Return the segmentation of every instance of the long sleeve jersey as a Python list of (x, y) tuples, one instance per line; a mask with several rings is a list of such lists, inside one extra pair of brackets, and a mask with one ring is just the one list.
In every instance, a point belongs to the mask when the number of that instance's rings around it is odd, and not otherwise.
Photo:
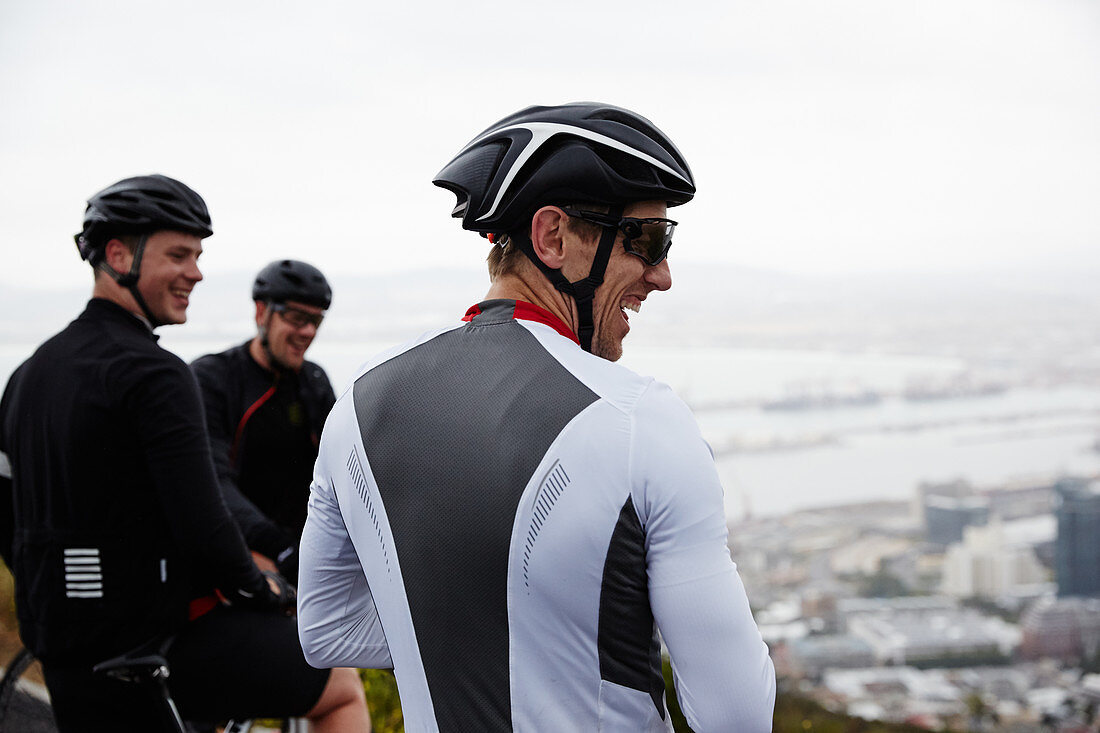
[(15, 575), (17, 608), (23, 642), (43, 661), (62, 664), (97, 662), (179, 628), (187, 619), (189, 599), (218, 588), (233, 598), (269, 598), (270, 593), (218, 491), (197, 386), (185, 362), (162, 348), (144, 323), (109, 300), (91, 299), (85, 311), (64, 330), (44, 343), (9, 379), (0, 407), (0, 549)]
[(393, 667), (408, 731), (671, 731), (660, 670), (661, 637), (669, 652), (682, 708), (695, 731), (770, 731), (775, 689), (774, 670), (727, 547), (722, 492), (710, 452), (688, 409), (667, 386), (581, 350), (564, 324), (547, 312), (521, 301), (484, 301), (467, 313), (467, 324), (433, 333), (372, 360), (337, 402), (323, 433), (302, 544), (299, 629), (307, 659), (318, 666)]
[(306, 361), (299, 373), (275, 372), (262, 368), (250, 355), (248, 341), (223, 352), (202, 356), (191, 364), (202, 395), (215, 468), (225, 498), (250, 547), (279, 562), (285, 553), (297, 546), (304, 521), (310, 481), (322, 427), (335, 399), (331, 383), (320, 365)]

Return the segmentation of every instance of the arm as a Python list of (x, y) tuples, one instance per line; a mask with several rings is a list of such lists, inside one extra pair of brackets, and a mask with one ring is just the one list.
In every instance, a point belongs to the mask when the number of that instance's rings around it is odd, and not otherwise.
[(201, 357), (190, 365), (199, 387), (214, 465), (223, 497), (230, 512), (240, 528), (248, 547), (279, 563), (284, 574), (294, 583), (297, 573), (297, 549), (294, 540), (265, 515), (240, 490), (237, 484), (237, 472), (231, 460), (231, 451), (236, 425), (230, 408), (226, 385), (232, 377), (221, 355)]
[(332, 445), (342, 436), (328, 434), (336, 432), (331, 427), (326, 430), (315, 469), (307, 516), (300, 547), (300, 577), (298, 601), (298, 624), (300, 640), (308, 663), (319, 668), (346, 666), (365, 668), (393, 668), (388, 645), (373, 598), (357, 554), (347, 531), (327, 468), (331, 465)]
[(240, 532), (223, 501), (214, 472), (199, 396), (192, 375), (184, 363), (171, 354), (159, 354), (128, 366), (120, 385), (122, 406), (135, 422), (135, 432), (147, 457), (153, 487), (163, 508), (173, 539), (200, 572), (208, 573), (208, 579), (233, 600), (262, 605), (273, 605), (273, 595), (267, 583), (253, 563)]
[(250, 500), (241, 493), (234, 481), (221, 480), (220, 485), (221, 493), (229, 512), (240, 528), (248, 547), (263, 555), (274, 562), (283, 576), (293, 583), (297, 583), (298, 565), (298, 547), (292, 538), (264, 515)]
[(721, 730), (771, 731), (775, 692), (774, 666), (750, 612), (748, 600), (727, 548), (727, 533), (721, 486), (710, 453), (687, 407), (664, 385), (654, 384), (640, 402), (635, 416), (632, 475), (635, 500), (646, 535), (647, 564), (651, 604), (657, 625), (669, 650), (680, 704), (691, 727), (700, 732)]
[(325, 371), (317, 364), (309, 363), (311, 387), (311, 391), (315, 396), (315, 404), (310, 408), (316, 410), (318, 424), (322, 427), (335, 403), (336, 397), (332, 384)]
[(0, 401), (0, 556), (9, 569), (12, 565), (12, 560), (14, 537), (14, 517), (12, 468), (8, 453), (9, 449), (5, 431), (8, 392), (18, 377), (18, 371), (11, 377)]
[(14, 522), (13, 489), (10, 463), (6, 454), (0, 452), (0, 557), (9, 568), (11, 567), (14, 533)]

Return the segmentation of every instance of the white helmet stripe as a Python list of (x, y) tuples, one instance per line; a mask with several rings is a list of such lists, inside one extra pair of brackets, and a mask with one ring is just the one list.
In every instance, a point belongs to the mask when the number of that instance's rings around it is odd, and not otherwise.
[(476, 139), (466, 146), (464, 152), (484, 140), (514, 129), (524, 129), (530, 132), (532, 137), (506, 174), (489, 211), (476, 220), (480, 221), (489, 218), (494, 214), (509, 187), (523, 165), (544, 143), (556, 134), (568, 134), (582, 137), (618, 150), (644, 161), (690, 184), (689, 180), (662, 162), (645, 153), (607, 136), (578, 127), (566, 124), (545, 122), (531, 122), (495, 129)]

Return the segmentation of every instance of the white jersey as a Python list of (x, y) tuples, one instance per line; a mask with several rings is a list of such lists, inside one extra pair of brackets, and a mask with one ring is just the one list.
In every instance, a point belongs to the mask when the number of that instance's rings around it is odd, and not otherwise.
[(669, 652), (681, 706), (694, 731), (770, 731), (775, 691), (774, 670), (728, 550), (722, 495), (712, 456), (688, 408), (665, 385), (582, 351), (563, 324), (547, 312), (523, 302), (496, 300), (473, 307), (462, 325), (423, 336), (368, 363), (337, 402), (324, 428), (301, 549), (298, 623), (305, 655), (312, 665), (395, 669), (407, 731), (671, 731), (660, 668), (658, 629)]

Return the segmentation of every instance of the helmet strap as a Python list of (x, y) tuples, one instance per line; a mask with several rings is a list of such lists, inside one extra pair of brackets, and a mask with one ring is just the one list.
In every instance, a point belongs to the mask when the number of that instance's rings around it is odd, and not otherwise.
[[(587, 277), (570, 283), (560, 269), (550, 268), (538, 257), (528, 236), (518, 237), (519, 247), (536, 266), (551, 282), (558, 291), (573, 298), (577, 306), (578, 318), (578, 339), (582, 348), (591, 353), (594, 334), (593, 300), (596, 291), (603, 282), (606, 270), (618, 231), (617, 227), (605, 225)], [(610, 207), (608, 215), (616, 219), (620, 219), (625, 208), (621, 204)]]
[(261, 348), (268, 361), (268, 368), (277, 376), (283, 372), (287, 372), (291, 371), (288, 367), (278, 360), (271, 349), (269, 337), (269, 325), (275, 314), (271, 307), (274, 301), (266, 300), (266, 321), (258, 327), (258, 332)]
[(150, 235), (145, 233), (138, 240), (134, 247), (132, 261), (129, 271), (123, 275), (110, 266), (106, 261), (105, 255), (95, 267), (108, 274), (119, 285), (129, 290), (153, 329), (164, 324), (155, 317), (144, 299), (137, 286), (140, 274), (140, 268), (146, 242)]

